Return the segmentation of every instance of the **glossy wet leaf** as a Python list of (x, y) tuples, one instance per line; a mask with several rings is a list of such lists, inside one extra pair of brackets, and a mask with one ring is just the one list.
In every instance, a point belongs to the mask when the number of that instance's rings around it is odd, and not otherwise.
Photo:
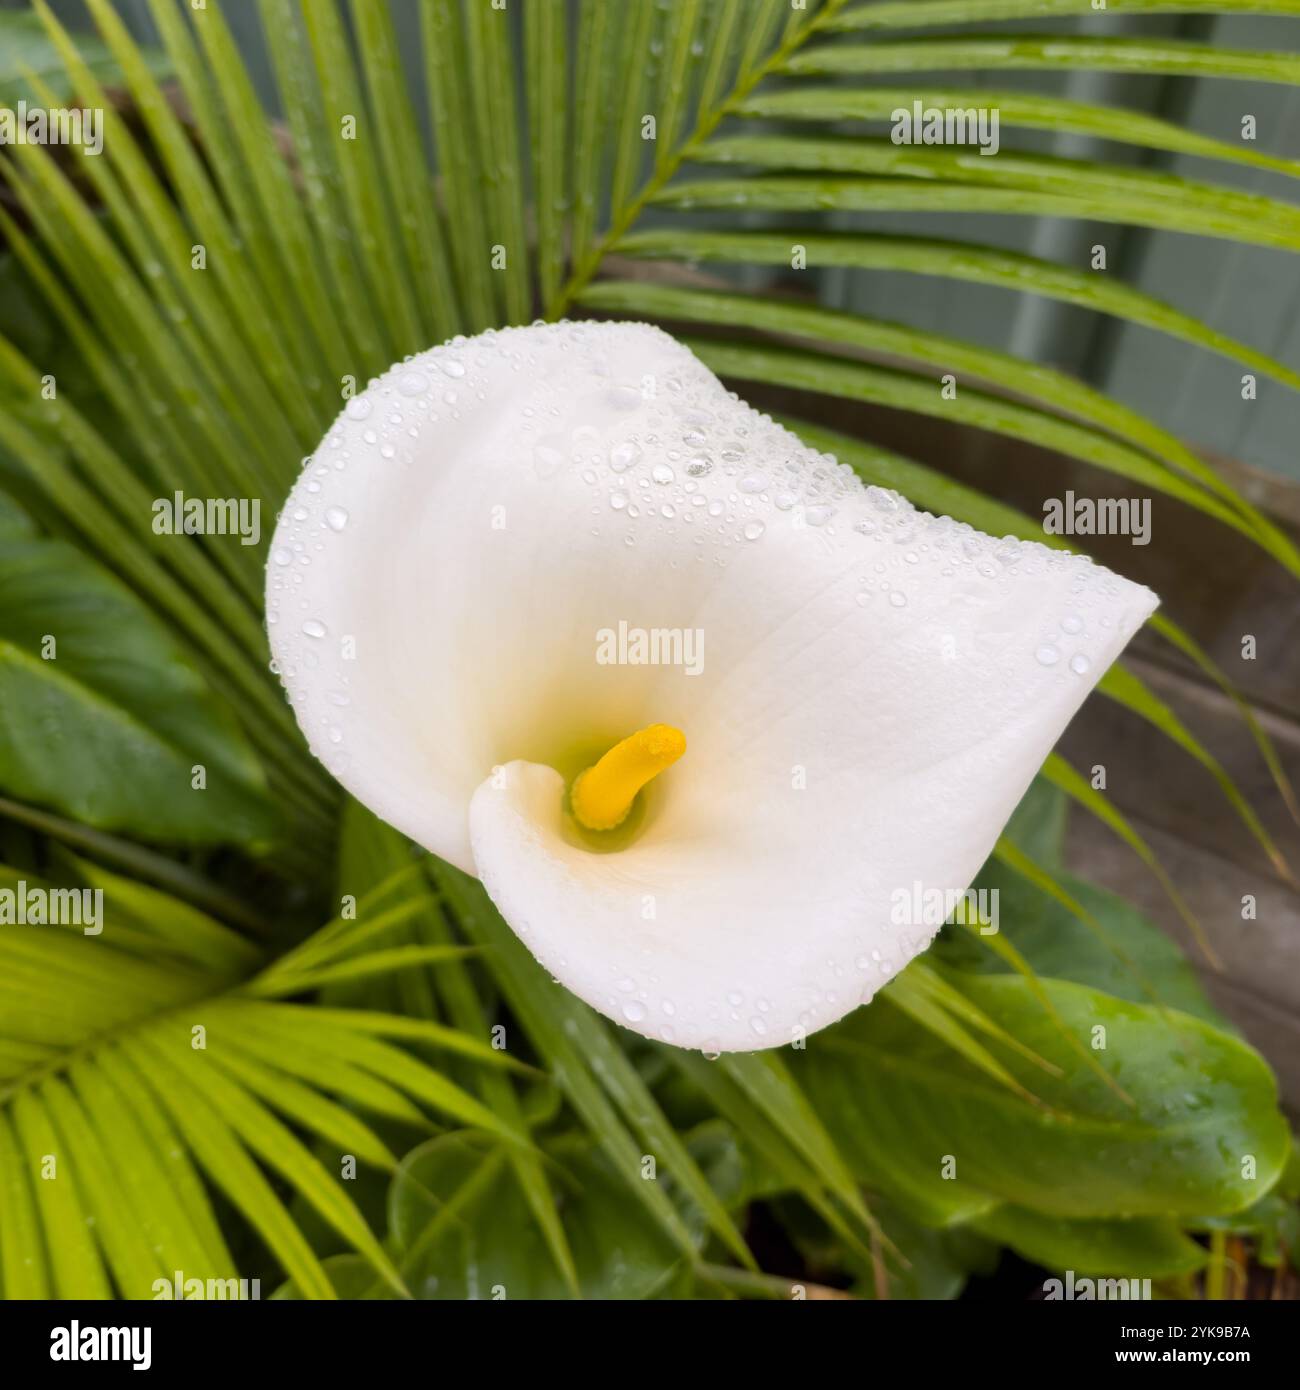
[[(1136, 1102), (1130, 1107), (1067, 1046), (1023, 979), (955, 974), (963, 993), (1023, 1042), (1060, 1067), (1060, 1076), (1045, 1075), (1008, 1050), (1000, 1052), (1005, 1065), (1042, 1099), (1037, 1105), (1016, 1096), (896, 1010), (870, 1006), (814, 1038), (792, 1068), (863, 1180), (883, 1183), (929, 1223), (985, 1214), (1003, 1199), (1048, 1215), (1079, 1218), (1234, 1210), (1247, 1205), (1275, 1181), (1288, 1152), (1287, 1128), (1276, 1110), (1275, 1081), (1260, 1056), (1234, 1038), (1188, 1015), (1130, 1003), (1077, 984), (1041, 979), (1056, 1013)], [(1257, 1177), (1246, 1176), (1253, 1155)]]

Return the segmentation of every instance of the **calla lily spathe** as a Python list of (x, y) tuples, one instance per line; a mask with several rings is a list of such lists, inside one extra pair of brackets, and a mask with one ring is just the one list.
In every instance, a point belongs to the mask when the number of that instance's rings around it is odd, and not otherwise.
[[(1152, 593), (1080, 558), (979, 533), (871, 487), (729, 393), (687, 349), (657, 328), (628, 323), (571, 323), (504, 330), (450, 343), (397, 365), (349, 403), (305, 468), (281, 515), (268, 564), (267, 615), (275, 659), (310, 747), (353, 795), (427, 849), (480, 878), (507, 922), (554, 978), (606, 1015), (646, 1036), (709, 1052), (776, 1046), (829, 1024), (865, 1001), (929, 943), (937, 927), (899, 905), (966, 889), (1065, 723), (1157, 603)], [(617, 830), (589, 831), (572, 814), (573, 782), (628, 736), (646, 732), (586, 799), (617, 802), (621, 764), (637, 765), (661, 728), (681, 737)]]

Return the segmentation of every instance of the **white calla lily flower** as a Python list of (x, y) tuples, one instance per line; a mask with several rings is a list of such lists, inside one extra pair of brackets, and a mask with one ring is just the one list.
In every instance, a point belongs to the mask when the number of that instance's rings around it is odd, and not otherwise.
[(447, 344), (397, 365), (349, 403), (296, 483), (279, 521), (268, 568), (267, 616), (275, 660), (312, 750), (359, 801), (427, 849), (480, 878), (509, 925), (557, 980), (610, 1018), (649, 1037), (708, 1051), (744, 1051), (790, 1042), (859, 1006), (929, 944), (940, 922), (914, 906), (965, 891), (1051, 747), (1094, 684), (1157, 604), (1154, 594), (1078, 557), (982, 534), (871, 487), (729, 393), (687, 349), (659, 329), (632, 323), (568, 323), (505, 330)]

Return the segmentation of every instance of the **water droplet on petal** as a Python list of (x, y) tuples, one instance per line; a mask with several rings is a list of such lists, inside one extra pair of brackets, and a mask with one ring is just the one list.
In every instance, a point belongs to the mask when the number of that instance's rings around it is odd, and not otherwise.
[(627, 441), (617, 446), (611, 451), (610, 460), (610, 465), (614, 472), (623, 472), (633, 465), (642, 455), (642, 448), (633, 441)]
[(344, 509), (336, 506), (327, 508), (324, 515), (327, 525), (336, 532), (341, 532), (347, 525), (349, 518), (349, 513)]
[(304, 622), (302, 627), (303, 632), (308, 636), (317, 639), (323, 638), (326, 634), (327, 629), (324, 624), (315, 619), (311, 619)]
[(1044, 644), (1038, 648), (1035, 654), (1036, 659), (1041, 665), (1051, 667), (1059, 661), (1060, 653), (1056, 647), (1048, 644)]

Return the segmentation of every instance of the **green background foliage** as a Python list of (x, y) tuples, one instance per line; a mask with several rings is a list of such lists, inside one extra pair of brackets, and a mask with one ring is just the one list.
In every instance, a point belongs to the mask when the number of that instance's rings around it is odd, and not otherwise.
[[(1151, 866), (1190, 925), (1196, 915), (1121, 813), (1060, 758), (1050, 759), (978, 882), (1002, 894), (1000, 935), (956, 923), (871, 1004), (798, 1049), (712, 1059), (645, 1042), (609, 1024), (546, 977), (472, 879), (419, 853), (336, 789), (308, 754), (268, 667), (260, 613), (265, 543), (152, 533), (154, 497), (257, 497), (270, 517), (340, 405), (340, 389), (453, 334), (585, 312), (665, 321), (726, 379), (886, 404), (1040, 444), (1201, 510), (1300, 576), (1289, 537), (1171, 432), (1061, 371), (934, 332), (734, 286), (749, 266), (787, 265), (794, 244), (817, 266), (950, 278), (1084, 306), (1221, 355), (1295, 390), (1295, 370), (1117, 279), (980, 242), (978, 213), (1102, 220), (1300, 250), (1300, 212), (1285, 200), (1161, 172), (1005, 149), (994, 161), (842, 130), (844, 121), (880, 122), (900, 99), (968, 103), (970, 89), (911, 85), (913, 73), (1135, 69), (1295, 84), (1300, 59), (1169, 39), (1001, 38), (963, 26), (997, 20), (1030, 25), (1090, 10), (1086, 0), (930, 0), (899, 4), (757, 0), (530, 0), (503, 13), (481, 0), (420, 0), (420, 107), (387, 4), (259, 0), (279, 116), (263, 105), (220, 0), (198, 11), (148, 0), (157, 43), (141, 49), (109, 0), (87, 0), (96, 34), (69, 34), (44, 5), (0, 15), (0, 98), (104, 108), (104, 155), (20, 145), (0, 149), (0, 857), (0, 884), (100, 888), (111, 911), (102, 937), (55, 925), (0, 925), (0, 1288), (11, 1297), (150, 1296), (154, 1279), (255, 1277), (290, 1297), (769, 1297), (830, 1285), (863, 1297), (953, 1297), (1009, 1249), (1052, 1270), (1155, 1278), (1176, 1291), (1208, 1264), (1213, 1281), (1228, 1232), (1249, 1233), (1266, 1264), (1295, 1254), (1296, 1173), (1271, 1071), (1211, 1008), (1182, 952), (1128, 904), (1067, 874), (1061, 857), (1066, 812), (1098, 815)], [(1107, 105), (1010, 92), (997, 97), (1006, 127), (1077, 133), (1296, 176), (1296, 163)], [(875, 482), (993, 533), (1045, 539), (1029, 517), (912, 460), (797, 418), (792, 426)], [(1201, 762), (1276, 867), (1282, 855), (1225, 770), (1132, 670), (1118, 665), (1099, 689)], [(828, 212), (924, 209), (949, 217), (947, 238), (827, 228)], [(1300, 3), (1111, 1), (1111, 11), (1300, 14)], [(1162, 613), (1154, 629), (1227, 686), (1189, 635)], [(980, 383), (941, 403), (935, 380), (947, 369)], [(1261, 756), (1289, 794), (1273, 747), (1252, 721)], [(507, 248), (504, 272), (490, 269), (488, 242)]]

